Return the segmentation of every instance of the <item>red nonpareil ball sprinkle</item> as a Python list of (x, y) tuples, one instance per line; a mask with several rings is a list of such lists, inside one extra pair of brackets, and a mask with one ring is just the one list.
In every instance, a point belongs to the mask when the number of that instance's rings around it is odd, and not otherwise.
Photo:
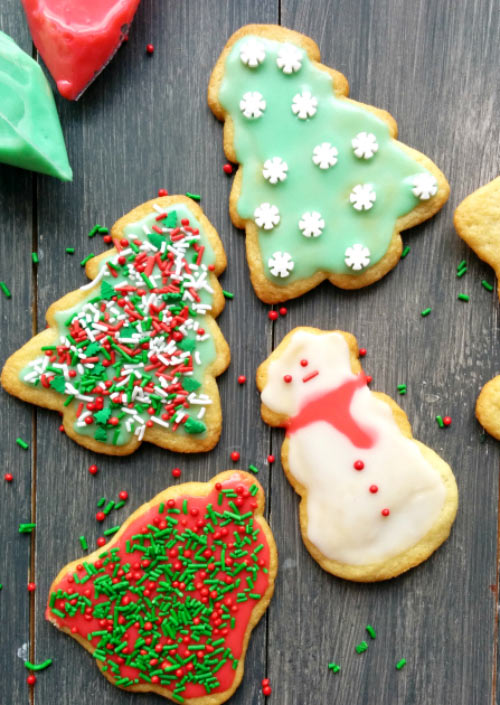
[(446, 426), (450, 426), (452, 422), (452, 418), (449, 416), (444, 416), (443, 419), (443, 424)]
[(32, 592), (36, 590), (36, 584), (33, 582), (29, 582), (27, 585), (27, 590), (30, 592)]
[(238, 384), (242, 385), (246, 383), (246, 376), (244, 375), (239, 375), (238, 378)]
[(120, 491), (119, 495), (119, 499), (124, 501), (128, 499), (128, 495), (129, 496), (127, 491)]
[(378, 486), (376, 485), (371, 485), (369, 489), (370, 493), (372, 493), (374, 494), (378, 492)]
[(227, 163), (223, 165), (223, 170), (225, 174), (230, 175), (233, 173), (233, 166), (229, 163)]
[(96, 542), (98, 547), (101, 547), (105, 545), (106, 543), (106, 539), (103, 537), (99, 537)]
[(59, 431), (63, 433), (65, 432), (64, 425), (62, 424), (60, 425), (59, 426)]
[(364, 467), (364, 462), (361, 460), (356, 460), (353, 465), (354, 469), (358, 470), (359, 471), (363, 470), (365, 466)]
[(268, 318), (273, 321), (277, 320), (278, 316), (278, 312), (274, 310), (272, 310), (268, 312)]
[(263, 695), (267, 697), (267, 696), (271, 695), (272, 691), (272, 689), (270, 685), (266, 685), (262, 687), (262, 691)]
[(33, 685), (35, 684), (37, 680), (35, 675), (34, 674), (30, 674), (27, 678), (26, 681), (28, 684), (29, 685)]
[(96, 520), (100, 522), (104, 521), (106, 515), (101, 511), (100, 511), (96, 513)]
[(158, 197), (163, 197), (168, 196), (168, 192), (166, 189), (160, 188), (158, 191)]
[(103, 236), (103, 241), (107, 244), (108, 244), (112, 242), (112, 238), (111, 235), (108, 234)]
[(154, 45), (152, 44), (147, 44), (146, 48), (146, 52), (148, 55), (152, 55), (154, 52)]
[(275, 462), (275, 456), (271, 454), (267, 456), (267, 460), (270, 465), (271, 464)]
[(89, 466), (88, 471), (91, 475), (93, 475), (97, 474), (98, 470), (97, 465), (93, 464)]
[(181, 472), (180, 468), (174, 468), (172, 471), (172, 475), (174, 478), (178, 478), (181, 476)]
[(233, 462), (237, 462), (240, 458), (240, 453), (237, 451), (232, 451), (230, 455), (231, 459)]
[(284, 375), (283, 379), (285, 383), (289, 384), (290, 383), (292, 382), (292, 376), (288, 374), (286, 375)]
[(359, 356), (362, 357), (366, 356), (367, 352), (368, 351), (364, 348), (360, 348), (359, 351)]
[(13, 475), (10, 473), (6, 473), (4, 476), (4, 480), (7, 482), (12, 482), (13, 480)]
[(372, 382), (373, 377), (370, 375), (366, 375), (366, 383), (368, 384)]
[(282, 316), (286, 316), (288, 311), (286, 307), (280, 307), (279, 312), (280, 315)]
[(270, 682), (269, 678), (264, 678), (261, 683), (262, 686), (265, 686), (270, 684)]
[(390, 512), (391, 511), (387, 508), (383, 508), (381, 512), (382, 516), (386, 517), (389, 516)]

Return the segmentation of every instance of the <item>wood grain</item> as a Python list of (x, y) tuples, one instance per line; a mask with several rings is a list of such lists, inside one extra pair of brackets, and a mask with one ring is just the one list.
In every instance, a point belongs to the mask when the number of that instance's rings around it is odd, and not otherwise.
[[(129, 490), (129, 504), (112, 518), (115, 524), (170, 483), (172, 467), (180, 466), (185, 480), (204, 480), (231, 466), (230, 451), (240, 450), (242, 469), (255, 462), (267, 495), (268, 516), (277, 541), (280, 563), (275, 598), (251, 640), (243, 682), (231, 703), (263, 703), (259, 680), (268, 675), (274, 690), (269, 705), (320, 705), (331, 702), (359, 705), (478, 705), (497, 702), (497, 552), (500, 444), (483, 436), (472, 411), (480, 386), (500, 370), (498, 300), (481, 286), (481, 278), (493, 282), (493, 273), (470, 252), (453, 231), (452, 211), (464, 196), (498, 174), (500, 96), (498, 91), (500, 28), (497, 0), (470, 0), (466, 3), (397, 0), (315, 0), (309, 3), (293, 0), (142, 0), (127, 43), (77, 104), (56, 98), (75, 176), (72, 185), (0, 165), (0, 277), (14, 293), (10, 301), (0, 295), (0, 318), (5, 325), (3, 359), (32, 335), (33, 321), (41, 330), (47, 305), (86, 280), (78, 262), (88, 253), (104, 251), (102, 240), (85, 235), (96, 222), (108, 225), (164, 187), (171, 193), (196, 192), (225, 245), (229, 266), (221, 284), (235, 294), (218, 320), (232, 350), (233, 363), (219, 381), (224, 414), (222, 439), (215, 450), (201, 457), (183, 457), (146, 445), (127, 459), (94, 456), (59, 433), (57, 414), (32, 408), (2, 393), (2, 458), (16, 480), (9, 486), (0, 477), (1, 594), (0, 701), (12, 705), (29, 702), (26, 672), (15, 651), (31, 636), (36, 662), (52, 656), (55, 665), (39, 675), (32, 699), (38, 705), (65, 703), (120, 705), (134, 701), (160, 705), (161, 698), (128, 695), (109, 685), (78, 646), (44, 621), (44, 609), (48, 587), (61, 566), (82, 554), (78, 539), (83, 533), (92, 548), (101, 531), (94, 517), (98, 498)], [(206, 105), (206, 87), (212, 66), (230, 33), (246, 22), (279, 22), (316, 39), (324, 62), (348, 76), (352, 97), (389, 110), (398, 121), (402, 140), (429, 155), (448, 176), (453, 191), (449, 202), (437, 217), (402, 238), (412, 247), (409, 256), (379, 284), (358, 292), (342, 292), (327, 284), (288, 305), (288, 314), (273, 325), (249, 285), (242, 233), (231, 226), (228, 213), (229, 179), (223, 174), (222, 131)], [(407, 396), (398, 399), (409, 416), (415, 436), (442, 454), (455, 471), (462, 499), (451, 539), (424, 565), (393, 581), (378, 585), (349, 584), (321, 571), (302, 545), (297, 520), (298, 501), (276, 461), (271, 470), (265, 460), (270, 451), (278, 457), (282, 434), (259, 421), (259, 399), (253, 381), (256, 368), (287, 331), (300, 324), (351, 331), (368, 351), (364, 369), (375, 378), (371, 387), (395, 396), (397, 383), (407, 382)], [(29, 34), (17, 2), (0, 7), (0, 26), (30, 52)], [(30, 537), (17, 535), (17, 524), (30, 518), (32, 501), (37, 517), (33, 559), (37, 589), (31, 611), (26, 585), (30, 566)], [(369, 622), (379, 634), (362, 656), (353, 651)], [(435, 414), (451, 414), (453, 425), (444, 432), (435, 424)], [(465, 258), (470, 268), (464, 279), (456, 279), (456, 265)], [(17, 435), (29, 440), (35, 435), (29, 453), (15, 445)], [(31, 263), (33, 241), (41, 261), (35, 271)], [(332, 660), (342, 665), (336, 676), (326, 667)], [(398, 673), (394, 663), (405, 656), (407, 667)], [(95, 478), (86, 471), (94, 461), (100, 468)], [(470, 303), (456, 301), (459, 291), (470, 295)], [(235, 382), (239, 373), (248, 376), (245, 388)], [(154, 56), (145, 56), (145, 44), (155, 44)], [(419, 311), (432, 306), (432, 314), (423, 320)], [(74, 257), (64, 253), (67, 245), (77, 248)]]

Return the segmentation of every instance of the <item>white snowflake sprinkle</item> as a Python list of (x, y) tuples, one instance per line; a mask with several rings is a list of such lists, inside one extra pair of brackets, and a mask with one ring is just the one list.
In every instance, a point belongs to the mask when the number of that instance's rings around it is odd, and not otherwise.
[(376, 137), (373, 133), (368, 133), (364, 131), (359, 133), (353, 138), (351, 143), (355, 154), (357, 158), (371, 159), (378, 150), (379, 146), (377, 142)]
[(412, 190), (413, 194), (422, 200), (428, 200), (437, 193), (438, 188), (437, 181), (433, 175), (427, 172), (423, 172), (415, 175), (412, 181), (413, 188)]
[(294, 262), (290, 254), (287, 252), (276, 251), (268, 260), (268, 264), (270, 271), (273, 276), (284, 278), (288, 277), (294, 268)]
[(322, 233), (325, 226), (325, 222), (320, 213), (316, 211), (304, 213), (299, 221), (299, 227), (303, 235), (308, 238), (313, 237), (319, 237)]
[(336, 147), (327, 142), (324, 142), (314, 147), (312, 160), (314, 164), (318, 166), (321, 169), (327, 169), (335, 165), (337, 162), (338, 151)]
[(250, 38), (243, 46), (240, 51), (240, 58), (243, 64), (244, 64), (251, 68), (255, 68), (264, 61), (266, 54), (263, 43), (254, 38)]
[(290, 44), (286, 44), (280, 48), (276, 62), (278, 67), (286, 74), (290, 74), (299, 71), (302, 65), (303, 52), (295, 46)]
[(358, 271), (367, 267), (370, 262), (370, 250), (361, 244), (357, 243), (345, 249), (345, 264), (353, 270)]
[(267, 159), (264, 163), (262, 173), (265, 179), (269, 181), (270, 184), (275, 184), (284, 181), (287, 176), (288, 166), (286, 162), (279, 157), (274, 157), (270, 159)]
[(293, 97), (291, 109), (294, 114), (300, 119), (306, 119), (315, 115), (317, 108), (318, 101), (309, 91), (305, 90)]
[(266, 107), (266, 102), (260, 92), (256, 91), (252, 91), (244, 94), (240, 102), (240, 109), (246, 118), (260, 118), (262, 115)]
[(278, 208), (274, 205), (266, 202), (259, 205), (254, 212), (254, 219), (257, 226), (262, 228), (265, 230), (270, 230), (280, 223), (280, 216)]
[(359, 211), (371, 209), (376, 199), (376, 194), (373, 188), (370, 184), (358, 184), (353, 189), (350, 195), (350, 201), (355, 209)]

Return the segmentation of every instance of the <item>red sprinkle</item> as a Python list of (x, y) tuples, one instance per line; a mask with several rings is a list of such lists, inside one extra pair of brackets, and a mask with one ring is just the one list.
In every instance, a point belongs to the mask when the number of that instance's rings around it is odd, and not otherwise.
[(269, 454), (267, 458), (268, 463), (271, 464), (275, 462), (275, 456), (273, 454)]
[(28, 684), (29, 685), (33, 685), (35, 684), (37, 680), (35, 675), (34, 674), (30, 674), (27, 678), (26, 681)]
[(286, 375), (284, 375), (283, 379), (286, 384), (287, 382), (287, 384), (292, 382), (292, 376), (288, 374)]
[(103, 537), (99, 537), (96, 542), (98, 547), (101, 547), (105, 545), (106, 543), (106, 539)]
[(232, 461), (235, 462), (237, 462), (240, 458), (240, 453), (237, 451), (232, 451), (230, 456)]
[(168, 192), (166, 189), (160, 188), (158, 191), (158, 197), (163, 197), (168, 196)]
[(279, 312), (280, 315), (283, 316), (287, 315), (287, 308), (285, 307), (280, 307)]
[(278, 316), (278, 312), (274, 310), (272, 310), (268, 312), (268, 318), (273, 321), (277, 320)]
[(119, 499), (124, 501), (128, 499), (128, 495), (129, 496), (127, 491), (120, 491), (119, 495)]
[(384, 508), (381, 512), (382, 516), (386, 517), (389, 516), (390, 512), (391, 511), (387, 508)]
[(369, 489), (370, 492), (374, 494), (378, 492), (378, 486), (376, 485), (371, 485)]
[(174, 478), (178, 478), (181, 476), (181, 472), (180, 468), (174, 468), (172, 471), (172, 475)]
[(238, 384), (242, 385), (246, 383), (246, 376), (244, 375), (239, 375), (238, 378)]
[(366, 375), (366, 383), (368, 384), (372, 382), (373, 377), (370, 375)]
[(64, 426), (62, 423), (59, 427), (59, 431), (64, 433), (65, 431)]
[(103, 236), (103, 241), (107, 244), (108, 244), (112, 242), (112, 238), (111, 235), (108, 234)]
[(96, 513), (96, 520), (100, 522), (104, 521), (106, 515), (101, 511), (100, 511)]
[(452, 422), (452, 418), (450, 416), (447, 416), (443, 417), (443, 422), (445, 426), (450, 426)]
[(233, 166), (229, 163), (227, 163), (223, 165), (223, 170), (225, 174), (230, 175), (233, 173)]
[(30, 592), (32, 592), (36, 590), (36, 584), (32, 582), (29, 582), (27, 585), (27, 590)]
[(4, 480), (7, 482), (12, 482), (13, 480), (13, 475), (10, 473), (6, 473), (4, 476)]
[(154, 52), (154, 45), (152, 44), (148, 44), (146, 47), (146, 52), (148, 55), (152, 55)]
[(353, 465), (354, 469), (358, 470), (359, 471), (363, 470), (365, 466), (363, 461), (361, 460), (356, 460)]
[(263, 695), (267, 697), (267, 696), (271, 695), (272, 691), (272, 689), (270, 685), (266, 685), (262, 687), (262, 691)]
[(359, 356), (362, 357), (366, 356), (367, 352), (368, 351), (364, 348), (360, 348), (359, 351)]
[(89, 466), (88, 471), (91, 475), (93, 475), (97, 474), (98, 470), (97, 465), (93, 464)]

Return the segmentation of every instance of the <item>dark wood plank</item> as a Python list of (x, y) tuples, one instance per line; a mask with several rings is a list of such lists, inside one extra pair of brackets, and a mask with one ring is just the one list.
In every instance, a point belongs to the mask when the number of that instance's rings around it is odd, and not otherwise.
[[(85, 235), (96, 221), (110, 225), (122, 214), (155, 195), (159, 187), (166, 187), (171, 194), (189, 191), (202, 194), (202, 206), (218, 230), (226, 248), (230, 267), (222, 279), (224, 287), (236, 294), (218, 321), (232, 347), (233, 363), (219, 380), (224, 416), (224, 429), (218, 448), (206, 455), (184, 457), (144, 444), (138, 452), (125, 459), (97, 457), (59, 434), (56, 414), (38, 411), (38, 440), (39, 468), (37, 488), (39, 527), (37, 538), (37, 660), (52, 656), (55, 665), (40, 677), (36, 689), (36, 705), (52, 705), (55, 693), (65, 702), (90, 703), (97, 699), (104, 705), (129, 702), (130, 696), (113, 687), (97, 673), (93, 660), (75, 643), (42, 620), (49, 583), (63, 564), (81, 554), (78, 535), (85, 534), (91, 547), (100, 533), (95, 517), (96, 503), (100, 496), (115, 497), (122, 488), (128, 490), (130, 499), (122, 517), (172, 483), (171, 468), (180, 466), (183, 480), (207, 480), (219, 471), (232, 466), (229, 455), (234, 448), (241, 452), (241, 467), (253, 462), (263, 468), (260, 477), (265, 486), (269, 476), (264, 462), (270, 447), (270, 431), (258, 423), (259, 401), (252, 381), (258, 361), (271, 350), (271, 325), (266, 318), (266, 308), (251, 295), (244, 256), (244, 239), (230, 225), (227, 206), (230, 182), (223, 173), (222, 130), (205, 103), (209, 73), (227, 37), (240, 25), (256, 19), (277, 21), (277, 2), (262, 2), (258, 13), (250, 4), (213, 1), (204, 3), (143, 0), (130, 34), (130, 40), (77, 105), (58, 100), (61, 118), (66, 130), (76, 180), (68, 186), (45, 180), (39, 191), (40, 249), (45, 253), (44, 266), (39, 269), (39, 327), (43, 326), (46, 307), (63, 293), (85, 282), (79, 262), (86, 253), (103, 249), (102, 243)], [(248, 653), (245, 681), (232, 701), (240, 704), (255, 700), (264, 674), (266, 651), (266, 628), (264, 620), (254, 634)], [(235, 380), (242, 372), (249, 378), (246, 387), (240, 388)], [(151, 41), (155, 46), (155, 56), (148, 58), (143, 49)], [(95, 461), (100, 473), (93, 479), (86, 470)], [(77, 247), (73, 258), (63, 253), (68, 244)], [(147, 702), (159, 703), (165, 700), (149, 695)]]
[[(357, 293), (342, 293), (327, 285), (289, 306), (287, 321), (280, 322), (280, 333), (303, 324), (351, 330), (368, 350), (364, 368), (375, 378), (372, 387), (395, 396), (397, 383), (407, 382), (407, 396), (398, 400), (409, 416), (416, 436), (442, 454), (455, 470), (462, 501), (451, 538), (426, 564), (389, 583), (365, 586), (339, 581), (320, 570), (302, 546), (296, 520), (297, 500), (282, 474), (274, 472), (271, 521), (280, 550), (281, 577), (270, 613), (269, 673), (281, 705), (339, 702), (353, 705), (399, 703), (419, 705), (488, 703), (496, 698), (491, 691), (496, 669), (496, 589), (498, 479), (499, 445), (490, 439), (481, 445), (481, 431), (472, 413), (479, 387), (500, 369), (497, 333), (499, 301), (480, 286), (481, 278), (493, 281), (492, 273), (457, 238), (452, 225), (453, 209), (466, 194), (498, 173), (498, 121), (491, 117), (499, 111), (499, 93), (490, 91), (498, 71), (498, 25), (489, 21), (497, 4), (487, 0), (465, 3), (404, 2), (400, 0), (315, 2), (313, 7), (298, 0), (282, 0), (281, 23), (313, 37), (321, 46), (323, 62), (343, 71), (350, 80), (352, 97), (388, 109), (398, 120), (401, 139), (429, 154), (444, 170), (453, 186), (451, 200), (437, 218), (403, 237), (413, 248), (407, 258), (379, 284)], [(354, 652), (368, 622), (376, 627), (379, 636), (363, 656)], [(433, 419), (437, 414), (451, 414), (454, 424), (443, 433)], [(455, 279), (456, 264), (465, 257), (470, 270), (462, 280)], [(332, 659), (343, 666), (336, 677), (326, 667)], [(472, 296), (469, 305), (456, 301), (460, 290)], [(409, 661), (404, 671), (396, 672), (395, 663), (403, 656)], [(279, 448), (282, 433), (273, 433), (273, 447)], [(434, 311), (423, 320), (420, 311), (429, 305)]]
[[(33, 442), (33, 410), (2, 391), (1, 398), (3, 429), (1, 442), (2, 456), (2, 470), (0, 476), (0, 578), (3, 588), (0, 594), (0, 617), (3, 647), (0, 651), (0, 682), (1, 698), (10, 703), (27, 702), (29, 689), (25, 680), (27, 673), (22, 660), (17, 655), (18, 649), (30, 641), (30, 596), (27, 590), (27, 584), (30, 578), (30, 559), (32, 536), (18, 534), (19, 523), (31, 521), (31, 485), (36, 457)], [(34, 284), (33, 266), (31, 258), (33, 217), (32, 198), (35, 176), (29, 172), (0, 164), (0, 236), (1, 242), (0, 279), (7, 284), (12, 294), (10, 300), (0, 293), (0, 317), (3, 343), (0, 364), (31, 335), (33, 326)], [(32, 47), (28, 31), (24, 24), (21, 7), (17, 2), (0, 10), (0, 29), (13, 38), (21, 48), (31, 55)], [(18, 436), (30, 443), (29, 451), (23, 450), (15, 443)], [(3, 478), (8, 471), (15, 477), (12, 483), (5, 482)]]

